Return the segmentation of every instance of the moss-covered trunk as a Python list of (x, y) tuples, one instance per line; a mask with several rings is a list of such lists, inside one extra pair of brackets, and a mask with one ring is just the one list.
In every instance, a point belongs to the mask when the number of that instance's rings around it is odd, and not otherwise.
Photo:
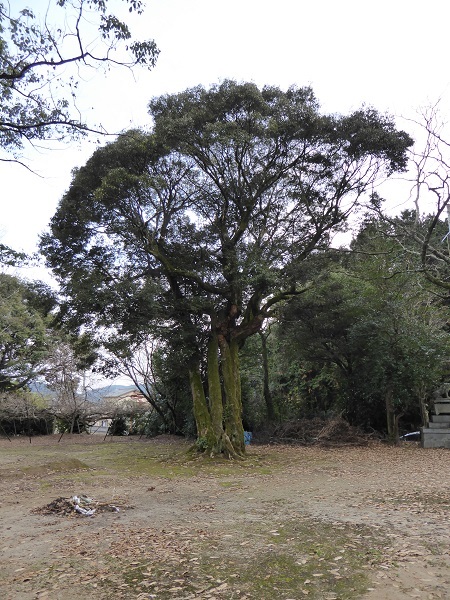
[(210, 337), (208, 345), (207, 368), (209, 403), (211, 419), (211, 423), (217, 439), (221, 439), (224, 431), (223, 426), (223, 410), (222, 391), (220, 375), (219, 362), (218, 339), (217, 335), (214, 331)]
[(215, 447), (216, 440), (213, 431), (211, 417), (204, 391), (200, 370), (198, 366), (191, 365), (189, 372), (190, 382), (193, 404), (193, 412), (196, 423), (197, 433), (197, 444), (200, 450)]
[(225, 431), (236, 453), (243, 456), (245, 452), (244, 433), (242, 421), (242, 408), (241, 387), (239, 363), (239, 348), (237, 340), (228, 341), (222, 334), (219, 339), (225, 406), (224, 418), (225, 422)]
[(241, 458), (245, 453), (244, 437), (242, 422), (242, 408), (240, 392), (240, 383), (238, 353), (237, 344), (233, 345), (232, 350), (226, 341), (223, 349), (221, 345), (219, 354), (219, 342), (217, 334), (213, 332), (210, 337), (208, 345), (207, 362), (207, 368), (208, 398), (206, 398), (202, 379), (198, 365), (190, 368), (190, 379), (193, 402), (193, 410), (197, 428), (197, 447), (211, 456), (221, 454), (234, 458)]

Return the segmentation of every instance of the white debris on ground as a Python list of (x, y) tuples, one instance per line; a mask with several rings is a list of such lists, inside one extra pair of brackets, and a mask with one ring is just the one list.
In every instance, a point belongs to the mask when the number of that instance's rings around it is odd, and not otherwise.
[(75, 514), (86, 517), (92, 517), (99, 513), (108, 512), (120, 512), (121, 508), (119, 508), (118, 503), (123, 508), (133, 508), (133, 507), (121, 501), (117, 501), (113, 504), (108, 502), (100, 502), (85, 495), (74, 495), (69, 498), (65, 498), (61, 497), (54, 500), (47, 505), (32, 511), (39, 514), (57, 514), (61, 516), (70, 516)]
[(91, 516), (95, 514), (96, 510), (95, 508), (88, 509), (83, 506), (88, 505), (92, 503), (93, 499), (86, 496), (82, 496), (78, 497), (76, 495), (72, 497), (72, 501), (74, 505), (74, 510), (79, 513), (85, 516)]

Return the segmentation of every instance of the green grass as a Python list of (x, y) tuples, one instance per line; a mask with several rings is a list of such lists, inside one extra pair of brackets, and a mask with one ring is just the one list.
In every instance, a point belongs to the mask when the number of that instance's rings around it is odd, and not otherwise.
[[(124, 565), (122, 577), (131, 596), (148, 589), (149, 583), (157, 598), (164, 600), (208, 590), (214, 597), (233, 598), (244, 597), (261, 600), (272, 600), (276, 598), (298, 598), (307, 597), (316, 600), (334, 599), (343, 600), (357, 600), (370, 584), (369, 571), (382, 562), (384, 538), (368, 528), (355, 526), (336, 526), (313, 519), (299, 518), (283, 523), (277, 530), (278, 536), (274, 536), (273, 531), (263, 530), (259, 527), (245, 527), (243, 546), (243, 529), (229, 531), (230, 536), (226, 542), (218, 538), (191, 543), (191, 552), (187, 553), (181, 564), (168, 564), (163, 561), (153, 562), (150, 576), (146, 565)], [(174, 596), (174, 588), (179, 586), (178, 596)]]
[(258, 455), (249, 456), (247, 460), (242, 462), (234, 462), (224, 459), (217, 458), (211, 459), (203, 455), (188, 453), (188, 445), (182, 442), (165, 446), (151, 443), (130, 441), (125, 443), (107, 442), (93, 446), (81, 447), (77, 445), (70, 449), (78, 458), (97, 470), (98, 474), (113, 471), (117, 474), (133, 476), (162, 477), (169, 479), (180, 477), (190, 478), (199, 474), (217, 476), (233, 476), (246, 473), (269, 474), (273, 470), (265, 463), (265, 458)]

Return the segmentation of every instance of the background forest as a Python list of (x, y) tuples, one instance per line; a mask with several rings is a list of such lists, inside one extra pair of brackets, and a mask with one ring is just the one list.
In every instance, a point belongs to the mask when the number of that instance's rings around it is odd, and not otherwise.
[[(448, 303), (446, 291), (427, 281), (417, 261), (421, 248), (413, 241), (405, 249), (400, 233), (411, 227), (426, 233), (430, 218), (416, 223), (413, 213), (406, 213), (390, 222), (380, 218), (366, 218), (349, 249), (326, 249), (311, 256), (302, 266), (304, 281), (310, 281), (313, 272), (314, 283), (300, 295), (282, 303), (261, 330), (246, 341), (240, 352), (244, 428), (264, 438), (295, 435), (297, 420), (340, 416), (367, 432), (396, 436), (426, 423), (434, 392), (448, 376)], [(52, 431), (55, 419), (69, 431), (72, 418), (81, 421), (73, 431), (85, 431), (89, 424), (108, 413), (89, 393), (86, 374), (93, 366), (109, 375), (121, 373), (129, 375), (150, 402), (154, 411), (140, 423), (139, 433), (157, 434), (167, 432), (195, 437), (196, 431), (185, 346), (174, 336), (158, 343), (152, 336), (124, 345), (123, 339), (115, 355), (95, 352), (87, 335), (82, 338), (62, 332), (60, 307), (49, 288), (3, 273), (0, 278), (2, 307), (1, 362), (2, 428), (12, 434), (12, 420), (20, 421), (22, 433)], [(46, 382), (53, 399), (43, 398), (32, 384), (37, 381)], [(437, 243), (446, 234), (443, 222), (436, 233)]]

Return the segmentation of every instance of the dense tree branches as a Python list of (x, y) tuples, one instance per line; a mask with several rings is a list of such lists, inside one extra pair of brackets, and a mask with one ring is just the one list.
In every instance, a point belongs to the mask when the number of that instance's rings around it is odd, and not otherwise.
[[(121, 136), (118, 141), (96, 152), (84, 168), (78, 170), (51, 223), (51, 233), (43, 237), (42, 248), (66, 295), (66, 318), (91, 329), (108, 328), (112, 335), (135, 335), (150, 328), (158, 336), (164, 328), (180, 334), (190, 372), (198, 432), (208, 450), (244, 453), (238, 353), (246, 338), (258, 332), (276, 304), (303, 292), (306, 282), (302, 275), (302, 264), (310, 254), (328, 246), (331, 232), (345, 228), (348, 217), (370, 198), (366, 193), (381, 178), (406, 167), (406, 150), (412, 142), (405, 132), (396, 131), (391, 121), (372, 110), (359, 111), (347, 117), (321, 115), (311, 89), (290, 88), (286, 93), (276, 88), (226, 82), (209, 90), (200, 87), (153, 100), (149, 107), (156, 126), (150, 136), (136, 131)], [(203, 386), (201, 365), (207, 365), (208, 383)]]
[[(118, 65), (130, 68), (139, 65), (149, 68), (154, 66), (158, 53), (154, 40), (142, 42), (134, 40), (126, 23), (108, 10), (111, 0), (49, 0), (46, 14), (39, 16), (28, 8), (14, 11), (17, 7), (5, 2), (0, 2), (0, 149), (4, 151), (0, 160), (13, 160), (23, 148), (25, 142), (33, 143), (38, 140), (61, 138), (83, 134), (99, 127), (85, 122), (77, 109), (76, 101), (78, 85), (85, 71)], [(129, 11), (141, 14), (144, 6), (140, 0), (123, 0)]]

